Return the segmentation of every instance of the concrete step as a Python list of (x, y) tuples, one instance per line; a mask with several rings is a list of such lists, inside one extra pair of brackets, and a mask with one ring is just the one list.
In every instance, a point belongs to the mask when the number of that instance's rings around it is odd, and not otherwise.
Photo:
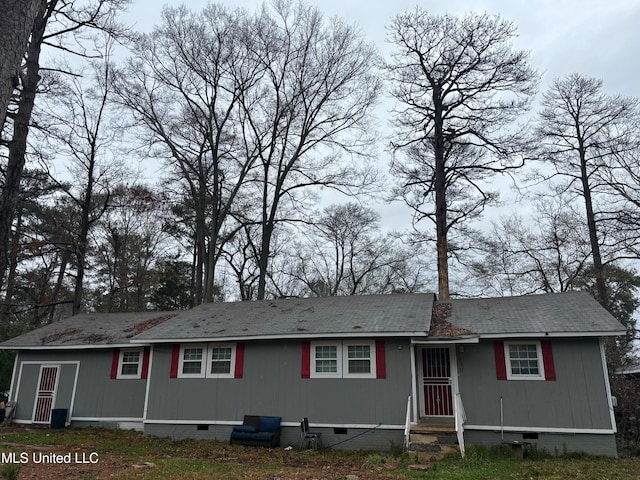
[(459, 452), (458, 441), (453, 425), (449, 424), (434, 424), (434, 422), (423, 422), (412, 426), (409, 439), (409, 451), (425, 456), (430, 460), (432, 456), (436, 460), (450, 452)]

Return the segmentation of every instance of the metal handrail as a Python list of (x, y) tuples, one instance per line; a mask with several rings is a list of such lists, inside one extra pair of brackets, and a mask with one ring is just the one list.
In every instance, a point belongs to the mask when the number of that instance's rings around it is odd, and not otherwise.
[(466, 413), (462, 402), (461, 395), (458, 391), (455, 395), (456, 406), (455, 411), (455, 426), (460, 452), (463, 459), (465, 455), (464, 434), (464, 425), (466, 422)]
[(404, 436), (404, 447), (405, 451), (409, 451), (410, 441), (411, 419), (411, 408), (412, 404), (411, 400), (413, 399), (409, 395), (407, 402), (407, 406), (405, 423)]

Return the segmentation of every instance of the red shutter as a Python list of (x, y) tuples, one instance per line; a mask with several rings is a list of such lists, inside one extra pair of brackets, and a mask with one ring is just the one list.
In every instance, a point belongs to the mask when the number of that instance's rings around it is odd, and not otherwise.
[(244, 360), (244, 343), (237, 343), (235, 351), (236, 351), (234, 378), (243, 378)]
[(556, 381), (556, 373), (554, 363), (551, 341), (541, 341), (542, 358), (543, 360), (545, 375), (545, 380), (550, 381)]
[(150, 352), (150, 347), (144, 347), (142, 363), (141, 379), (147, 379), (148, 377), (149, 364)]
[(376, 352), (376, 378), (382, 379), (386, 379), (386, 363), (385, 340), (376, 340), (375, 344)]
[(113, 349), (112, 360), (112, 364), (111, 368), (110, 377), (112, 379), (117, 379), (119, 360), (120, 354), (120, 350), (119, 348), (115, 348)]
[(311, 351), (310, 342), (304, 341), (302, 344), (301, 374), (301, 378), (310, 378), (311, 368)]
[(496, 376), (497, 380), (507, 380), (507, 376), (505, 356), (504, 351), (504, 343), (501, 341), (494, 341), (494, 353), (496, 369)]
[(170, 378), (177, 378), (178, 374), (179, 361), (180, 353), (180, 344), (174, 344), (172, 348), (171, 368), (170, 371)]

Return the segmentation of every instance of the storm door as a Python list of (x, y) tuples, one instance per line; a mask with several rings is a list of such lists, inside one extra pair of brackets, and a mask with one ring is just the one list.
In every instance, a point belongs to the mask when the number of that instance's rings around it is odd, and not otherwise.
[(59, 366), (42, 366), (40, 372), (40, 377), (38, 383), (33, 419), (33, 423), (50, 423), (51, 419), (51, 412), (54, 404), (56, 391), (58, 380)]
[(453, 416), (452, 385), (450, 355), (449, 347), (431, 347), (422, 349), (423, 363), (424, 395), (425, 412), (423, 413), (427, 416)]

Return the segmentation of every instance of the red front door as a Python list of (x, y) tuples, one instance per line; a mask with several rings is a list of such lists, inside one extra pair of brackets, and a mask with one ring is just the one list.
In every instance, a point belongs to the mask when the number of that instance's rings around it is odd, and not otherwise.
[(436, 347), (434, 348), (425, 348), (422, 350), (423, 364), (425, 416), (453, 416), (452, 385), (449, 347)]

